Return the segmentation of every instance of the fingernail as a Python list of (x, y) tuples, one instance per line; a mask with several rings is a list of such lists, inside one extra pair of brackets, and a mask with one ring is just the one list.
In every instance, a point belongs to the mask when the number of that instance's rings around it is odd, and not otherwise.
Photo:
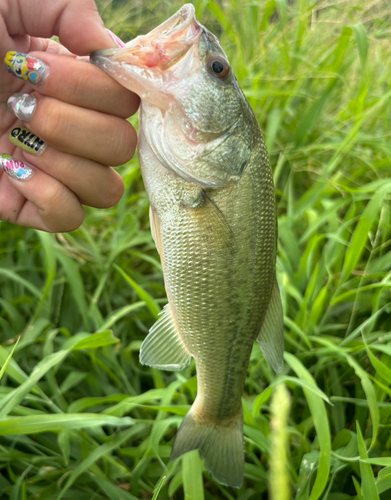
[(41, 155), (48, 145), (41, 139), (29, 130), (20, 126), (13, 128), (9, 136), (9, 140), (15, 145), (28, 152), (35, 155)]
[(116, 44), (118, 48), (123, 48), (125, 47), (125, 43), (116, 35), (113, 32), (106, 28), (106, 31), (112, 39)]
[(6, 54), (4, 61), (7, 71), (13, 75), (31, 84), (38, 85), (42, 84), (43, 80), (46, 78), (50, 68), (40, 60), (30, 55), (15, 51), (11, 51)]
[(8, 99), (7, 104), (9, 111), (22, 121), (29, 122), (32, 118), (37, 106), (37, 99), (27, 94), (15, 93)]
[(4, 170), (10, 177), (20, 180), (27, 180), (31, 178), (34, 174), (34, 170), (29, 166), (22, 161), (16, 159), (7, 154), (2, 154), (0, 157), (0, 168)]

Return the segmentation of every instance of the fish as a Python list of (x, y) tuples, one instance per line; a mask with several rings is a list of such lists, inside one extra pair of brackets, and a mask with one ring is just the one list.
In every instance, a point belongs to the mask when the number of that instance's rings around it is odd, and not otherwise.
[(184, 370), (194, 357), (197, 374), (197, 396), (177, 432), (170, 459), (175, 459), (192, 450), (199, 450), (207, 471), (221, 484), (238, 488), (242, 485), (244, 473), (243, 413), (241, 401), (254, 340), (258, 340), (264, 355), (276, 372), (281, 371), (283, 364), (284, 338), (283, 310), (276, 277), (277, 227), (276, 206), (272, 172), (264, 140), (257, 120), (241, 89), (218, 39), (198, 21), (193, 4), (186, 4), (177, 13), (146, 35), (138, 36), (123, 48), (95, 51), (90, 56), (90, 61), (141, 98), (138, 152), (143, 179), (149, 199), (151, 231), (161, 259), (168, 302), (142, 344), (140, 351), (140, 363), (162, 370)]

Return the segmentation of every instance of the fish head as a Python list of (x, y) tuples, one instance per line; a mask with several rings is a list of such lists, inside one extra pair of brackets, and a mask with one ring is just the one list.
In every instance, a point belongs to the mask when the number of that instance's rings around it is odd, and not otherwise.
[(142, 101), (142, 126), (147, 142), (163, 165), (188, 181), (211, 187), (221, 187), (239, 180), (249, 160), (252, 140), (252, 127), (255, 119), (231, 69), (228, 59), (217, 38), (196, 20), (194, 5), (186, 4), (174, 15), (148, 34), (137, 37), (122, 48), (95, 51), (90, 57), (91, 62), (102, 69), (124, 86), (139, 95)]

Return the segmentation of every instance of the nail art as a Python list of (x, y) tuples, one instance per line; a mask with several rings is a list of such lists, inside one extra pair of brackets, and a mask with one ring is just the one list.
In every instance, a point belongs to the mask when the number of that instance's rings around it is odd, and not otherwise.
[(6, 55), (4, 60), (7, 71), (13, 75), (29, 83), (36, 85), (40, 85), (47, 76), (49, 69), (41, 60), (24, 53), (13, 51), (9, 51)]
[(27, 94), (16, 93), (9, 98), (7, 104), (9, 111), (22, 121), (29, 122), (32, 118), (37, 106), (37, 99)]
[(9, 136), (9, 140), (15, 145), (28, 152), (35, 155), (41, 155), (48, 145), (41, 139), (29, 130), (25, 128), (21, 127), (14, 127)]
[(33, 169), (22, 161), (16, 159), (7, 154), (2, 154), (0, 157), (0, 166), (9, 176), (19, 180), (27, 180), (31, 178), (34, 173)]
[(106, 31), (112, 39), (116, 44), (118, 48), (123, 48), (125, 47), (125, 43), (116, 35), (113, 32), (106, 28)]

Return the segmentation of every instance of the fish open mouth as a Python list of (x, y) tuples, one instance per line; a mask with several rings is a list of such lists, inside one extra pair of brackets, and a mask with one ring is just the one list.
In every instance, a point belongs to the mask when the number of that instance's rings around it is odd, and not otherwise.
[(195, 10), (193, 4), (185, 4), (177, 13), (146, 35), (142, 35), (129, 42), (123, 49), (109, 49), (96, 51), (92, 53), (90, 57), (92, 61), (95, 65), (100, 57), (108, 58), (112, 62), (123, 62), (127, 64), (145, 68), (153, 68), (165, 70), (180, 60), (189, 50), (200, 37), (202, 29), (195, 16)]

